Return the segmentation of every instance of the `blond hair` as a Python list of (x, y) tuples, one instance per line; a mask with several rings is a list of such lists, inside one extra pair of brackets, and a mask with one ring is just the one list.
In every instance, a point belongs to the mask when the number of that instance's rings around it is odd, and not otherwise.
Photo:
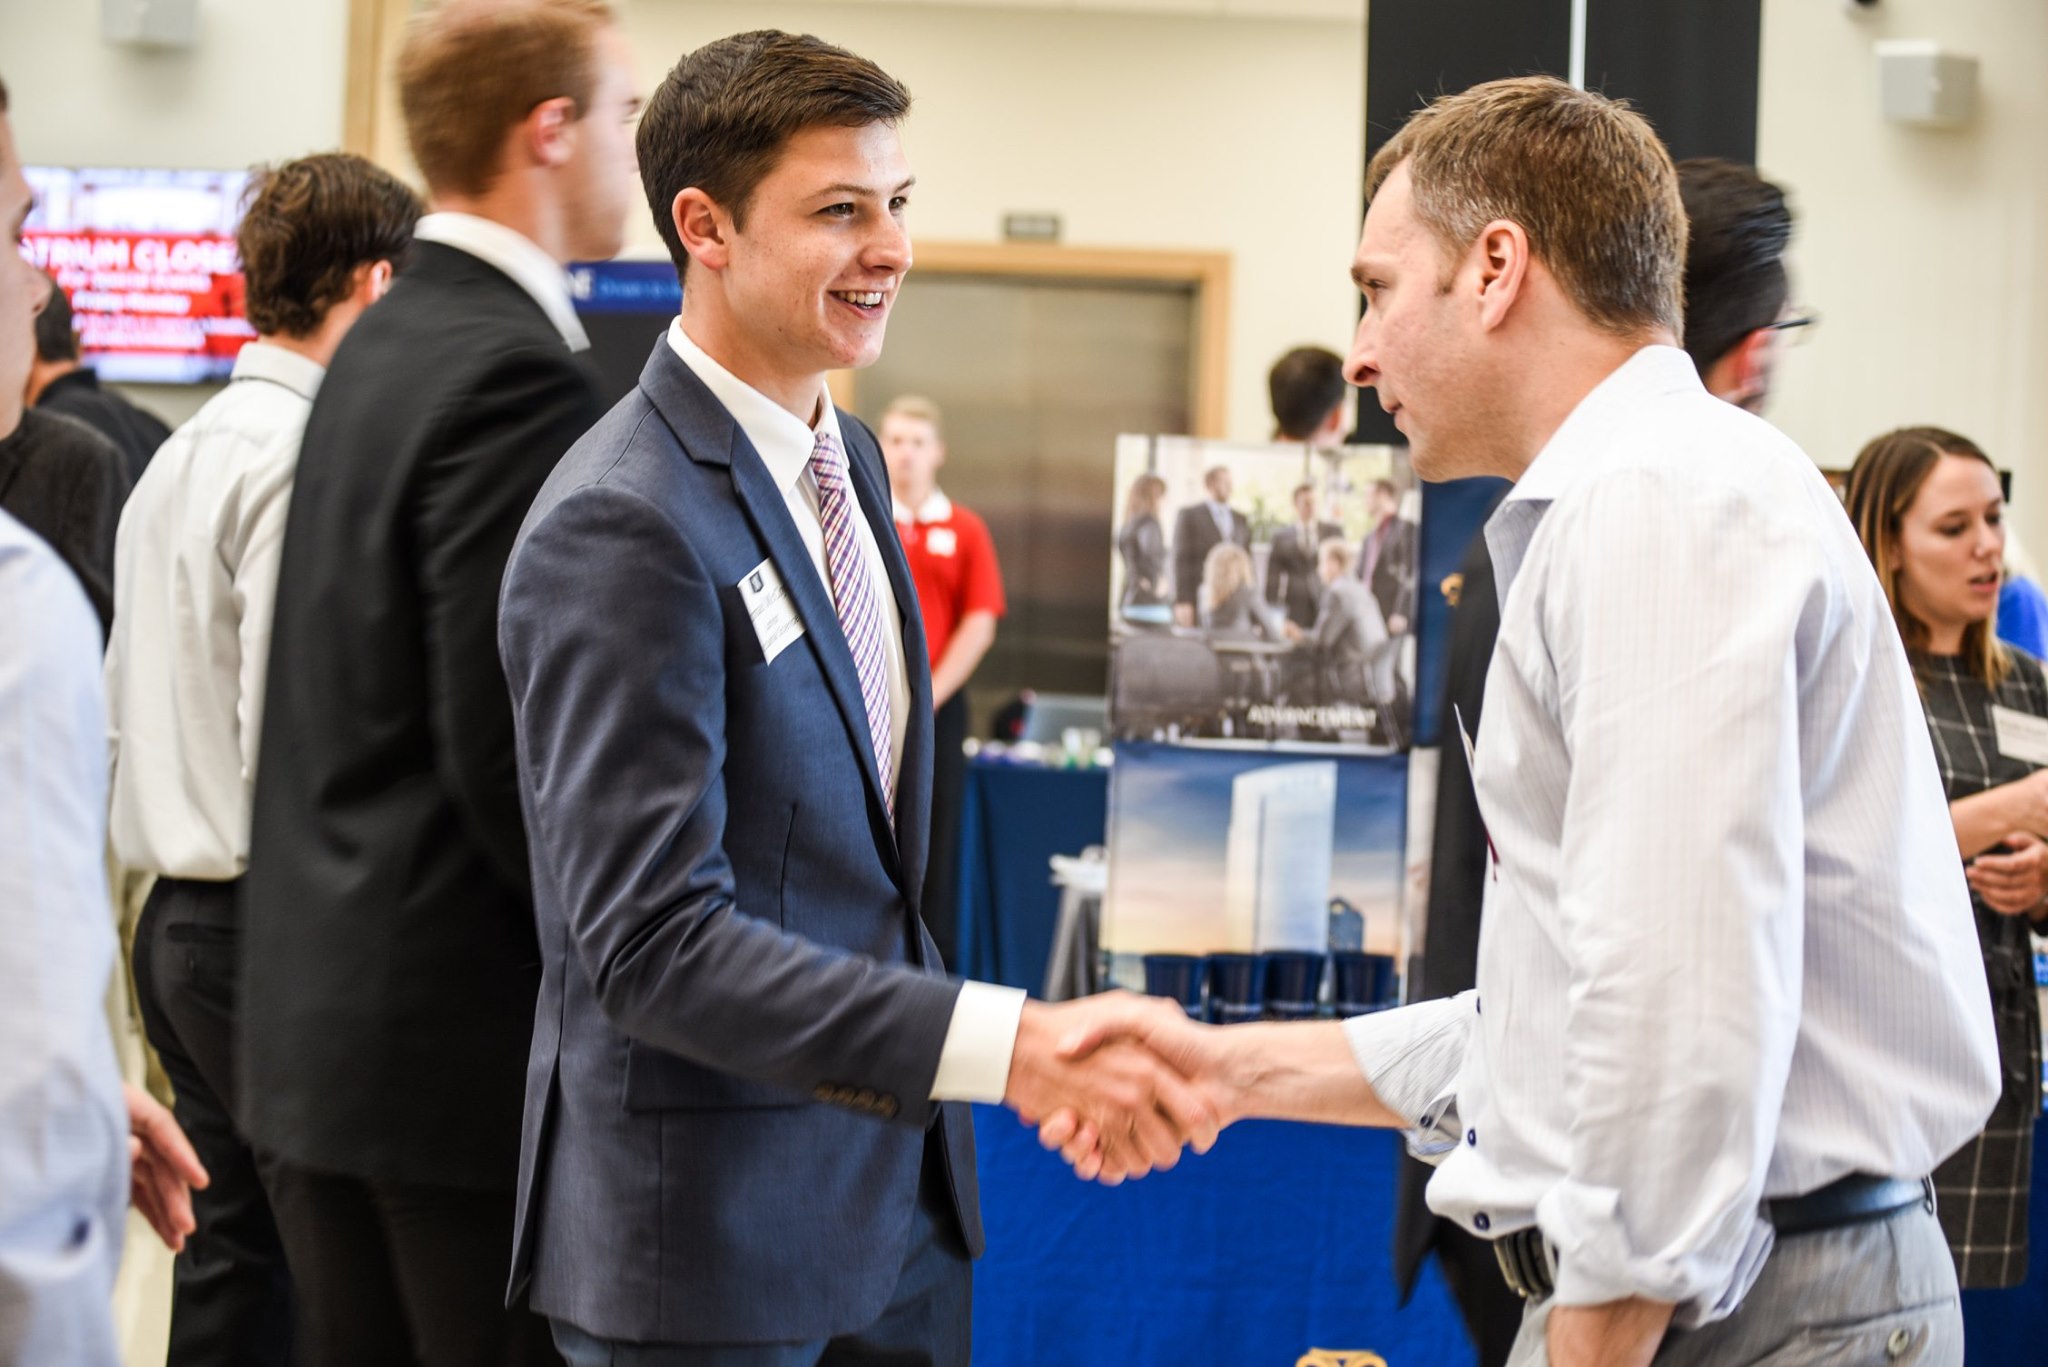
[(924, 422), (931, 426), (935, 437), (943, 437), (943, 426), (939, 407), (930, 399), (917, 395), (904, 395), (896, 397), (881, 414), (883, 423), (891, 416), (901, 417)]
[(1660, 327), (1682, 338), (1684, 266), (1688, 227), (1673, 160), (1648, 123), (1626, 104), (1546, 76), (1492, 81), (1436, 101), (1418, 112), (1372, 158), (1365, 183), (1369, 199), (1401, 164), (1409, 165), (1415, 213), (1455, 264), (1490, 222), (1505, 220), (1521, 226), (1533, 251), (1581, 313), (1598, 328), (1629, 338)]
[(1205, 606), (1212, 610), (1240, 589), (1250, 584), (1253, 576), (1251, 559), (1247, 552), (1234, 542), (1225, 541), (1219, 543), (1208, 552), (1203, 565), (1202, 588)]

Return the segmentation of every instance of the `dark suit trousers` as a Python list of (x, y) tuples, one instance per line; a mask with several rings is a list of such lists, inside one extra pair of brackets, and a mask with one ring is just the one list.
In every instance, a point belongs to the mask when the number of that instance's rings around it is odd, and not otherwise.
[(503, 1296), (511, 1262), (514, 1201), (513, 1193), (413, 1186), (317, 1172), (265, 1155), (262, 1167), (299, 1290), (301, 1359), (305, 1367), (516, 1367), (560, 1363), (544, 1320), (520, 1305), (507, 1310)]
[(153, 886), (138, 925), (132, 959), (145, 1030), (175, 1090), (175, 1115), (210, 1175), (210, 1185), (192, 1194), (197, 1228), (175, 1261), (168, 1367), (281, 1367), (292, 1360), (292, 1286), (285, 1255), (252, 1153), (234, 1126), (234, 1036), (236, 1019), (237, 939), (234, 882), (207, 882), (162, 878)]
[(966, 762), (962, 748), (967, 732), (968, 706), (964, 687), (936, 711), (934, 722), (934, 762), (929, 853), (921, 902), (922, 916), (946, 967), (957, 973), (961, 971), (957, 953), (958, 938), (960, 809), (964, 798)]
[(602, 1340), (558, 1319), (554, 1325), (555, 1337), (570, 1367), (967, 1367), (971, 1358), (972, 1267), (948, 1191), (940, 1128), (928, 1130), (913, 1226), (896, 1289), (879, 1319), (861, 1330), (829, 1340), (777, 1344), (651, 1344)]

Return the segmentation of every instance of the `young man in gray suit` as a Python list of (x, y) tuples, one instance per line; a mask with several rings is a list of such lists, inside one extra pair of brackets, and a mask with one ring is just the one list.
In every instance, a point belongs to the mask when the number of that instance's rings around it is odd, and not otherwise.
[(1055, 1060), (1054, 1044), (1101, 1005), (1043, 1006), (1014, 991), (949, 979), (920, 921), (932, 771), (931, 683), (916, 598), (892, 524), (887, 478), (873, 435), (826, 394), (825, 373), (874, 362), (911, 254), (904, 219), (912, 178), (896, 134), (909, 94), (873, 63), (814, 39), (757, 31), (687, 54), (651, 98), (638, 137), (643, 186), (686, 288), (681, 314), (651, 354), (638, 386), (564, 457), (529, 512), (504, 579), (499, 640), (512, 697), (544, 971), (528, 1076), (514, 1272), (573, 1364), (965, 1364), (969, 1349), (970, 1258), (982, 1246), (967, 1101), (1005, 1102), (1032, 1116), (1070, 1102), (1118, 1138), (1113, 1170), (1131, 1175), (1173, 1162), (1184, 1139), (1206, 1144), (1211, 1119), (1177, 1076), (1131, 1046), (1074, 1067)]

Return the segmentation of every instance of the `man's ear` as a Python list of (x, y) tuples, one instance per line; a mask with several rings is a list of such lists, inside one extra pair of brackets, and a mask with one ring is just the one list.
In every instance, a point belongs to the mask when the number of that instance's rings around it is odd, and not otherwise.
[(366, 306), (373, 304), (382, 298), (388, 291), (394, 278), (394, 269), (392, 263), (386, 259), (360, 265), (356, 268), (351, 293)]
[(1704, 386), (1716, 397), (1739, 406), (1747, 406), (1760, 400), (1766, 391), (1770, 368), (1773, 334), (1770, 328), (1757, 328), (1746, 334), (1711, 364), (1703, 377)]
[(1476, 271), (1481, 324), (1489, 330), (1501, 326), (1519, 297), (1527, 280), (1532, 257), (1527, 235), (1521, 224), (1501, 218), (1489, 223), (1481, 231), (1469, 250), (1468, 265)]
[(559, 97), (536, 104), (518, 126), (515, 143), (531, 165), (552, 168), (566, 164), (573, 157), (578, 122), (574, 101), (567, 97)]
[(735, 232), (730, 215), (719, 204), (700, 189), (693, 187), (678, 192), (671, 204), (672, 221), (682, 244), (694, 263), (714, 271), (722, 270), (729, 262)]

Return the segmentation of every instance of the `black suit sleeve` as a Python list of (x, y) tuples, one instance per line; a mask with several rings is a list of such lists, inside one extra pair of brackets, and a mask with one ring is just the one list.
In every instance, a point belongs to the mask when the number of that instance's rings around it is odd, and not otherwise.
[(422, 459), (416, 517), (427, 662), (427, 688), (438, 775), (452, 803), (507, 885), (525, 891), (530, 881), (506, 688), (495, 640), (499, 591), (514, 538), (540, 486), (559, 459), (600, 414), (587, 375), (566, 353), (530, 349), (502, 355), (451, 408)]
[(1265, 580), (1265, 599), (1270, 604), (1284, 606), (1292, 560), (1291, 550), (1292, 534), (1284, 529), (1276, 534), (1270, 547)]
[(113, 567), (115, 539), (121, 507), (129, 488), (112, 445), (95, 441), (105, 451), (81, 448), (69, 463), (72, 476), (60, 520), (60, 549), (78, 576), (100, 621), (103, 641), (109, 631), (113, 613)]
[(1177, 605), (1194, 606), (1203, 570), (1202, 561), (1205, 548), (1198, 544), (1191, 515), (1208, 516), (1202, 508), (1187, 508), (1177, 513), (1173, 544), (1174, 582), (1174, 600)]

